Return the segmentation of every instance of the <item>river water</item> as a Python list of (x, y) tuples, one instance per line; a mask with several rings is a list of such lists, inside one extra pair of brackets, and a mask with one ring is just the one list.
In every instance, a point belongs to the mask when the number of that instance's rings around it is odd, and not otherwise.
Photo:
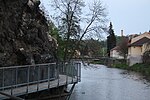
[(128, 71), (112, 68), (107, 68), (106, 66), (100, 65), (91, 65), (89, 66), (82, 66), (81, 81), (81, 82), (77, 84), (71, 96), (70, 100), (150, 100), (150, 83), (143, 79), (143, 77), (137, 73), (131, 72), (126, 72)]

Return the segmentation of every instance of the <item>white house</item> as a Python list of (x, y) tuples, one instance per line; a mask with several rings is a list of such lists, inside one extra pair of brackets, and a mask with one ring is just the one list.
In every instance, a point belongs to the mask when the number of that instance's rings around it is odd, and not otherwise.
[(124, 57), (120, 55), (119, 51), (119, 47), (118, 46), (114, 47), (114, 48), (110, 50), (110, 57), (118, 59), (124, 59)]

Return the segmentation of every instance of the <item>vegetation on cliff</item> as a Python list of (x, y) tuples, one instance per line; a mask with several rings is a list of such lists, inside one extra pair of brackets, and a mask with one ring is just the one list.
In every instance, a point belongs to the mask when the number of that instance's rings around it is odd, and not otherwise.
[(0, 0), (0, 66), (4, 66), (21, 65), (32, 64), (43, 63), (54, 62), (56, 59), (55, 54), (56, 44), (54, 40), (48, 33), (48, 24), (43, 12), (39, 7), (40, 1), (36, 0)]

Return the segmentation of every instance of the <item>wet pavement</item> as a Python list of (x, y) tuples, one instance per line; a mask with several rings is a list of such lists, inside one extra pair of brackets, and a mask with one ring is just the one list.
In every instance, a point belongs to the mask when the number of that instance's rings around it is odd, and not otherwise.
[(150, 83), (149, 83), (145, 80), (143, 78), (140, 74), (132, 72), (127, 72), (127, 71), (114, 68), (107, 68), (106, 66), (100, 65), (92, 65), (88, 66), (82, 66), (81, 82), (78, 84), (76, 86), (71, 96), (70, 100), (150, 100)]

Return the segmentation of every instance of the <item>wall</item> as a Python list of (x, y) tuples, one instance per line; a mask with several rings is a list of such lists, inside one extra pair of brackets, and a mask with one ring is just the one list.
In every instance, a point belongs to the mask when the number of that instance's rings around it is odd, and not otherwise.
[(142, 55), (142, 47), (130, 47), (130, 55), (133, 56), (137, 56)]
[(129, 65), (130, 66), (132, 66), (134, 64), (143, 62), (142, 61), (142, 47), (129, 47), (128, 50), (128, 59), (127, 57)]
[(128, 61), (129, 66), (133, 66), (131, 65), (138, 63), (142, 63), (142, 56), (129, 56)]

